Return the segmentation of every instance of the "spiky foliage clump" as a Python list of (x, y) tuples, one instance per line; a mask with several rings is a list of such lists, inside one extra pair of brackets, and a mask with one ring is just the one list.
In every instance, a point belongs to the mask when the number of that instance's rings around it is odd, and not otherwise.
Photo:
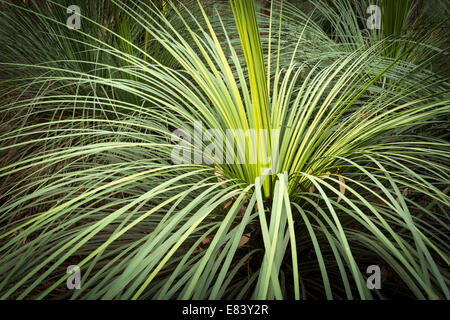
[[(386, 41), (371, 43), (367, 41), (353, 49), (341, 44), (346, 34), (331, 39), (317, 21), (286, 3), (272, 5), (269, 15), (255, 12), (253, 0), (232, 0), (230, 5), (208, 13), (202, 1), (189, 6), (169, 1), (164, 9), (145, 1), (108, 1), (108, 7), (120, 20), (104, 24), (101, 6), (89, 1), (81, 30), (65, 30), (65, 5), (49, 1), (46, 8), (25, 8), (7, 3), (0, 17), (0, 25), (12, 25), (11, 16), (20, 14), (29, 24), (14, 24), (30, 51), (13, 47), (10, 31), (0, 33), (6, 45), (2, 57), (0, 157), (1, 196), (0, 219), (0, 298), (147, 299), (281, 299), (285, 298), (370, 299), (399, 295), (424, 299), (448, 299), (448, 206), (448, 136), (433, 135), (433, 127), (444, 128), (449, 111), (448, 80), (406, 58), (437, 29), (433, 29), (413, 41), (396, 57), (385, 57)], [(273, 175), (260, 175), (271, 152), (267, 139), (257, 144), (258, 164), (173, 164), (173, 131), (177, 129), (194, 135), (194, 122), (201, 122), (205, 130), (247, 129), (279, 130), (279, 158)], [(383, 273), (383, 290), (373, 292), (366, 287), (366, 266), (380, 265)], [(65, 287), (66, 267), (75, 264), (82, 269), (82, 289), (71, 292)], [(236, 151), (245, 158), (250, 152), (242, 146)], [(441, 53), (435, 49), (427, 59)]]

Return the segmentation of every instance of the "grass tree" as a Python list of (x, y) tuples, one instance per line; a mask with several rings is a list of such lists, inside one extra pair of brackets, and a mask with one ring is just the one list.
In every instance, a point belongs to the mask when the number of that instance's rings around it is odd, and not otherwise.
[[(424, 299), (448, 299), (448, 251), (449, 161), (448, 136), (434, 136), (430, 127), (445, 127), (449, 109), (448, 80), (425, 69), (405, 79), (404, 75), (415, 61), (401, 62), (414, 49), (413, 45), (394, 58), (385, 58), (380, 42), (343, 50), (314, 21), (287, 4), (272, 2), (269, 14), (257, 14), (253, 0), (231, 0), (227, 10), (216, 10), (214, 22), (200, 1), (188, 6), (168, 1), (164, 10), (145, 1), (110, 1), (129, 26), (115, 28), (82, 13), (83, 28), (62, 34), (64, 5), (49, 0), (51, 11), (27, 9), (7, 3), (10, 12), (20, 12), (47, 30), (38, 30), (76, 55), (57, 57), (51, 55), (31, 24), (16, 25), (42, 60), (27, 62), (27, 53), (6, 45), (1, 88), (0, 176), (1, 180), (0, 235), (0, 298), (147, 299), (372, 299), (399, 295)], [(237, 153), (245, 160), (256, 149), (257, 163), (172, 163), (174, 130), (179, 130), (195, 137), (194, 123), (201, 123), (205, 131), (213, 129), (225, 136), (228, 129), (277, 132), (278, 159), (274, 165), (272, 135), (259, 137), (254, 145), (238, 144)], [(384, 279), (382, 291), (368, 290), (366, 268), (370, 265), (380, 265)], [(79, 265), (82, 277), (81, 289), (69, 292), (65, 285), (68, 265)], [(0, 17), (0, 24), (10, 25), (7, 10)], [(187, 145), (199, 151), (194, 137)], [(415, 41), (426, 41), (433, 29)], [(200, 149), (207, 148), (207, 141), (201, 140)], [(125, 30), (139, 30), (140, 37)], [(389, 86), (383, 85), (381, 78), (389, 79)], [(0, 33), (3, 39), (11, 41), (6, 33)], [(298, 30), (290, 28), (298, 20)], [(267, 175), (267, 163), (273, 170)]]

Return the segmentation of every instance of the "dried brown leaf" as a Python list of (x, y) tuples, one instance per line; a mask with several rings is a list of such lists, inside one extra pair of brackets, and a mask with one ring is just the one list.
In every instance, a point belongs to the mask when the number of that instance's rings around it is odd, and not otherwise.
[(339, 185), (340, 190), (340, 194), (337, 201), (339, 203), (342, 199), (341, 195), (345, 195), (346, 187), (344, 178), (341, 176), (339, 176), (340, 186)]
[(245, 234), (242, 236), (238, 245), (240, 247), (244, 245), (249, 241), (251, 234), (252, 233), (248, 233), (246, 234)]

